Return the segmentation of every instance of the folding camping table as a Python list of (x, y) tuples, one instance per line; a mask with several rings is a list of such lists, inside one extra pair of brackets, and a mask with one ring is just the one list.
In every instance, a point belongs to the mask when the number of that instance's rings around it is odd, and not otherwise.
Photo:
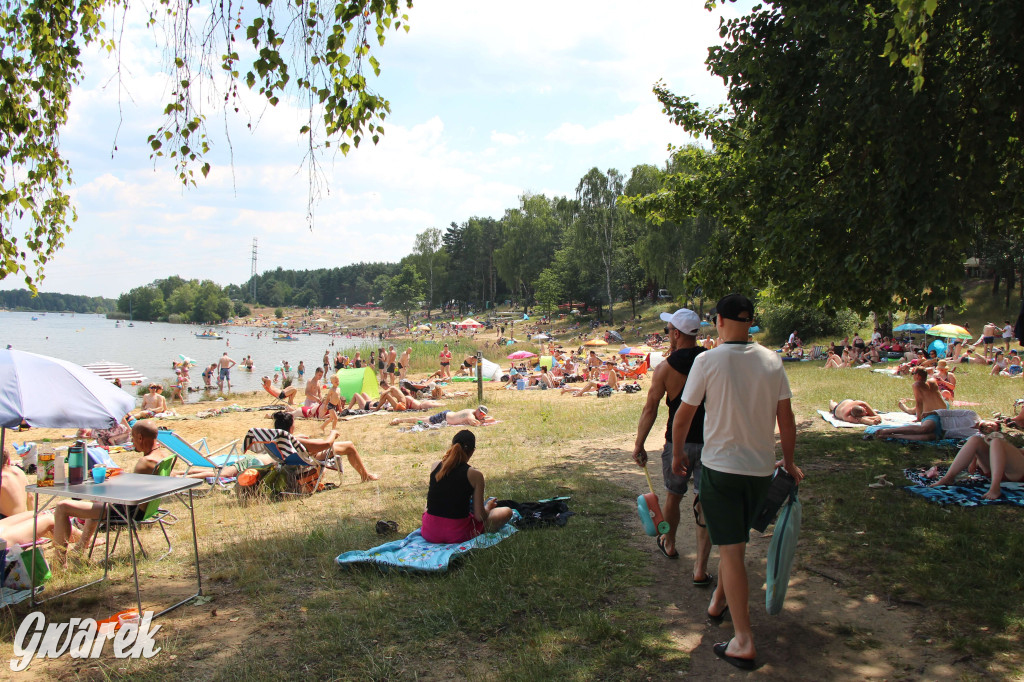
[[(35, 495), (35, 510), (38, 515), (40, 495), (49, 496), (45, 502), (44, 507), (57, 497), (70, 498), (106, 503), (107, 539), (105, 547), (104, 573), (102, 578), (39, 601), (35, 597), (35, 567), (28, 568), (32, 578), (33, 606), (77, 591), (107, 579), (109, 567), (109, 522), (112, 511), (128, 525), (133, 573), (139, 614), (143, 614), (135, 549), (135, 539), (133, 529), (138, 525), (129, 516), (133, 511), (132, 507), (172, 495), (177, 496), (189, 509), (191, 516), (197, 585), (197, 593), (155, 614), (154, 618), (169, 612), (202, 594), (192, 488), (203, 485), (203, 480), (183, 477), (169, 477), (130, 473), (123, 473), (98, 484), (91, 481), (76, 485), (58, 485), (43, 487), (32, 485), (26, 486), (26, 492)], [(188, 490), (188, 501), (181, 495)], [(34, 521), (34, 534), (37, 534)]]

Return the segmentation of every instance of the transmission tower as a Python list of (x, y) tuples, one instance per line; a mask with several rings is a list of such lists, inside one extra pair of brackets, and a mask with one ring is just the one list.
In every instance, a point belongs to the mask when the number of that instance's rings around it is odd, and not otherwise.
[(257, 301), (256, 296), (256, 286), (257, 264), (257, 238), (254, 237), (252, 244), (251, 269), (251, 277), (250, 281), (251, 295), (253, 303), (256, 304)]

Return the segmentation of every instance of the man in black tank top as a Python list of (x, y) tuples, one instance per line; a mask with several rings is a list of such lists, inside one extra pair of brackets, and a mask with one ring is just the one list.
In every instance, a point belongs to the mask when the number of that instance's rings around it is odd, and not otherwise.
[[(672, 314), (663, 313), (660, 318), (668, 323), (664, 331), (669, 339), (671, 355), (655, 368), (646, 402), (639, 421), (633, 457), (639, 466), (644, 466), (648, 460), (644, 444), (656, 419), (661, 399), (664, 395), (669, 411), (665, 444), (662, 455), (662, 470), (667, 492), (662, 507), (663, 516), (670, 526), (669, 532), (657, 538), (659, 549), (667, 558), (676, 559), (679, 555), (675, 545), (680, 516), (680, 503), (685, 494), (688, 477), (693, 476), (695, 495), (699, 488), (699, 461), (703, 438), (703, 411), (700, 421), (688, 432), (685, 447), (690, 461), (695, 463), (684, 478), (672, 473), (672, 426), (675, 413), (679, 405), (687, 374), (695, 357), (705, 350), (695, 344), (700, 321), (696, 313), (687, 309), (681, 309)], [(702, 587), (712, 585), (712, 579), (706, 570), (710, 552), (710, 542), (705, 528), (698, 523), (696, 527), (697, 553), (693, 574), (693, 584)], [(695, 514), (700, 515), (699, 502), (694, 501)]]

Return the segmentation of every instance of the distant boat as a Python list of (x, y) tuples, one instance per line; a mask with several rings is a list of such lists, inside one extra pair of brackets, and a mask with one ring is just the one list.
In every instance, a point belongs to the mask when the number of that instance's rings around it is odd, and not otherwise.
[(222, 339), (224, 337), (211, 330), (208, 330), (201, 333), (194, 334), (197, 339), (218, 340)]
[(277, 341), (298, 341), (299, 339), (295, 336), (285, 333), (287, 334), (275, 334), (273, 338)]
[(38, 321), (39, 318), (37, 316), (33, 316), (32, 315), (31, 320), (36, 321)]

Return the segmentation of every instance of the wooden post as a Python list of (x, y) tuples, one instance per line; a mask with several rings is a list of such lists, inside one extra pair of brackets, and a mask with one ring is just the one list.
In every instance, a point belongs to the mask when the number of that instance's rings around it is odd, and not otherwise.
[(482, 351), (477, 351), (477, 361), (476, 365), (477, 373), (478, 398), (478, 402), (482, 404), (483, 402), (482, 366)]

